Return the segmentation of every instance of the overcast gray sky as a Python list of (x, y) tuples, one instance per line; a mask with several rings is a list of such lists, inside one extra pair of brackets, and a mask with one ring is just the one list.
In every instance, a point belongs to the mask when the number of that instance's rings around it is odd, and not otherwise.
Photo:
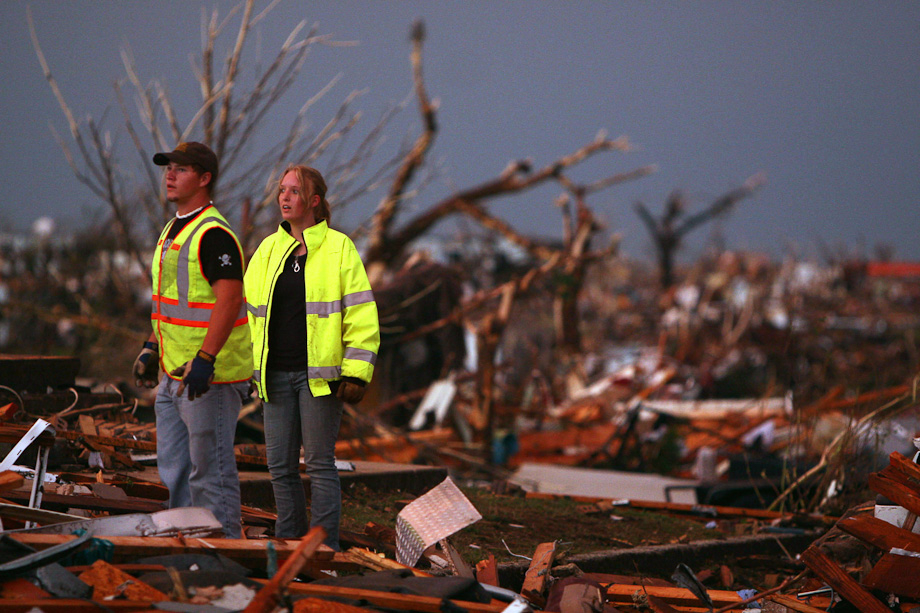
[[(613, 230), (623, 234), (626, 255), (649, 257), (648, 239), (632, 207), (638, 199), (657, 211), (673, 189), (683, 189), (695, 209), (757, 172), (766, 172), (768, 184), (720, 225), (727, 246), (781, 254), (790, 247), (814, 256), (820, 243), (869, 249), (878, 243), (892, 244), (899, 258), (920, 260), (920, 2), (511, 2), (366, 1), (314, 2), (284, 0), (256, 30), (263, 49), (275, 49), (300, 19), (318, 23), (320, 32), (361, 43), (354, 47), (323, 47), (313, 52), (294, 97), (276, 113), (273, 129), (284, 130), (297, 107), (338, 72), (344, 75), (329, 100), (339, 100), (354, 89), (369, 88), (359, 105), (371, 119), (411, 92), (408, 33), (414, 18), (426, 21), (425, 72), (429, 95), (440, 100), (439, 131), (429, 159), (441, 169), (417, 204), (426, 207), (450, 191), (495, 177), (510, 160), (531, 156), (539, 167), (575, 150), (604, 128), (611, 136), (628, 135), (637, 151), (603, 156), (580, 170), (576, 178), (587, 181), (650, 163), (658, 164), (657, 174), (595, 195), (591, 202)], [(64, 134), (68, 131), (29, 41), (25, 7), (30, 4), (44, 51), (65, 95), (78, 116), (99, 116), (108, 109), (110, 129), (119, 125), (112, 82), (124, 76), (118, 51), (130, 45), (143, 80), (161, 79), (179, 101), (197, 99), (188, 58), (199, 50), (201, 9), (217, 6), (224, 15), (236, 2), (156, 1), (5, 1), (0, 4), (0, 134), (2, 138), (0, 225), (26, 231), (37, 217), (51, 215), (69, 225), (79, 224), (99, 202), (73, 177), (48, 125)], [(527, 232), (559, 237), (560, 225), (553, 189), (495, 203), (492, 209)], [(369, 213), (381, 194), (356, 204)], [(419, 126), (413, 106), (403, 120)], [(124, 136), (119, 151), (134, 153)], [(405, 136), (403, 126), (392, 136), (394, 142)]]

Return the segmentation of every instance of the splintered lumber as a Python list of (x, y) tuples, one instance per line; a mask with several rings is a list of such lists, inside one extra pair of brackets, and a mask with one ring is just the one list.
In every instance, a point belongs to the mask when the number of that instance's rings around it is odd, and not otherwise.
[[(463, 610), (473, 613), (501, 613), (509, 604), (492, 599), (491, 603), (480, 603), (458, 600), (448, 600), (435, 597), (392, 593), (373, 590), (324, 585), (318, 585), (314, 583), (293, 583), (288, 586), (289, 593), (294, 594), (316, 596), (328, 596), (354, 600), (364, 600), (372, 605), (404, 611), (418, 611), (428, 613), (441, 613), (446, 610)], [(456, 608), (448, 609), (444, 606), (447, 601)], [(266, 580), (254, 579), (254, 581), (266, 584)]]
[[(76, 508), (115, 513), (148, 513), (165, 510), (165, 503), (157, 501), (152, 501), (140, 498), (129, 497), (122, 500), (105, 499), (89, 495), (67, 495), (51, 493), (44, 493), (42, 499), (42, 506), (53, 509), (61, 509)], [(16, 490), (3, 493), (5, 499), (16, 502), (28, 503), (30, 492), (22, 490)]]
[(785, 607), (790, 610), (802, 613), (826, 613), (826, 609), (819, 608), (802, 602), (793, 597), (782, 595), (774, 595), (767, 597), (767, 599)]
[(102, 560), (97, 560), (89, 569), (81, 573), (78, 578), (85, 583), (93, 587), (92, 599), (98, 601), (106, 601), (114, 597), (117, 598), (124, 597), (130, 600), (157, 602), (169, 600), (167, 595), (127, 573)]
[(531, 602), (537, 603), (542, 607), (545, 602), (544, 594), (556, 552), (556, 541), (541, 543), (537, 547), (525, 576), (520, 594)]
[(887, 553), (877, 562), (863, 580), (863, 584), (867, 587), (893, 593), (903, 597), (920, 598), (920, 558), (911, 556), (899, 555), (892, 553)]
[(911, 551), (920, 552), (920, 534), (913, 533), (882, 520), (869, 515), (859, 515), (840, 519), (837, 525), (841, 530), (874, 546), (884, 551), (888, 551), (893, 548), (899, 548)]
[(281, 603), (284, 590), (289, 583), (293, 581), (326, 537), (327, 533), (322, 527), (316, 526), (305, 535), (295, 549), (275, 575), (263, 586), (245, 609), (243, 613), (271, 613)]
[(301, 599), (293, 603), (293, 613), (367, 613), (369, 609), (328, 600), (310, 597)]
[(6, 470), (1, 472), (0, 473), (0, 492), (5, 492), (16, 489), (22, 486), (24, 482), (24, 477), (10, 470)]
[(396, 569), (406, 569), (411, 571), (415, 576), (422, 577), (431, 577), (431, 574), (422, 570), (404, 565), (394, 560), (384, 557), (365, 548), (352, 547), (345, 552), (339, 555), (345, 560), (351, 561), (358, 565), (377, 571)]
[[(701, 606), (700, 600), (689, 589), (678, 587), (672, 587), (645, 585), (634, 585), (614, 584), (607, 587), (605, 601), (615, 605), (630, 605), (634, 604), (633, 595), (638, 594), (647, 594), (674, 606), (688, 607)], [(707, 593), (715, 606), (720, 607), (736, 605), (741, 608), (742, 599), (736, 592), (727, 590), (707, 590)]]
[(920, 466), (899, 452), (892, 452), (889, 457), (890, 461), (890, 468), (905, 477), (904, 479), (897, 479), (906, 485), (911, 486), (916, 490), (920, 491)]
[[(705, 505), (630, 499), (613, 501), (609, 498), (582, 496), (571, 496), (539, 492), (526, 492), (526, 498), (547, 499), (566, 498), (577, 502), (596, 503), (600, 505), (607, 505), (603, 509), (618, 507), (652, 510), (672, 513), (710, 516), (747, 518), (768, 520), (777, 519), (788, 519), (802, 516), (803, 515), (794, 513), (735, 507)], [(806, 516), (808, 519), (826, 524), (833, 524), (837, 517), (811, 514)]]
[(817, 547), (811, 546), (801, 554), (801, 559), (806, 566), (845, 599), (861, 611), (865, 613), (890, 613), (890, 609), (861, 586)]
[[(254, 562), (263, 567), (268, 555), (268, 547), (271, 542), (280, 562), (286, 560), (297, 548), (299, 540), (259, 540), (237, 539), (170, 537), (128, 537), (106, 536), (101, 538), (114, 544), (113, 554), (118, 562), (122, 561), (131, 562), (140, 557), (193, 553), (219, 553), (242, 564)], [(7, 533), (7, 536), (36, 549), (42, 550), (79, 537), (72, 535), (23, 533)], [(314, 554), (311, 563), (315, 563), (318, 568), (343, 569), (355, 570), (359, 568), (328, 548), (323, 548)]]
[(488, 558), (480, 561), (475, 565), (476, 578), (479, 583), (500, 587), (497, 566), (494, 554), (489, 554)]
[(870, 474), (868, 484), (871, 489), (899, 505), (916, 514), (920, 514), (920, 496), (910, 487), (889, 477), (883, 472)]

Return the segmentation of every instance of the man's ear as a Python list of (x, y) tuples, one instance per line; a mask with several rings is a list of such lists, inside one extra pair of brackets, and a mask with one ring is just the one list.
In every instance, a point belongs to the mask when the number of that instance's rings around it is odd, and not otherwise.
[(204, 187), (208, 185), (211, 181), (212, 175), (210, 172), (204, 171), (199, 177), (199, 186)]

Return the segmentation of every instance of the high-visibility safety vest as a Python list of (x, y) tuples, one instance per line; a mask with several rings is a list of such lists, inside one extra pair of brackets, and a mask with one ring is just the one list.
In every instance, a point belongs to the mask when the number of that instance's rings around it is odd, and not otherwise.
[[(203, 274), (199, 259), (201, 240), (207, 230), (221, 226), (229, 232), (239, 247), (239, 242), (226, 220), (213, 206), (207, 206), (184, 227), (170, 244), (166, 245), (166, 237), (173, 222), (168, 223), (159, 237), (152, 264), (152, 325), (160, 347), (161, 364), (166, 374), (193, 359), (203, 343), (216, 300), (212, 288)], [(251, 378), (252, 370), (249, 329), (243, 305), (228, 339), (216, 357), (213, 383), (227, 383), (245, 381)]]
[[(329, 228), (324, 220), (303, 231), (307, 254), (304, 271), (307, 341), (306, 369), (310, 388), (314, 397), (331, 394), (328, 382), (345, 377), (354, 377), (367, 382), (371, 381), (380, 341), (377, 307), (362, 261), (352, 241), (345, 234)], [(264, 240), (251, 258), (245, 277), (245, 287), (253, 350), (253, 379), (263, 400), (268, 400), (263, 378), (269, 353), (268, 332), (274, 289), (287, 259), (299, 244), (288, 231), (289, 225), (285, 221), (275, 233)]]

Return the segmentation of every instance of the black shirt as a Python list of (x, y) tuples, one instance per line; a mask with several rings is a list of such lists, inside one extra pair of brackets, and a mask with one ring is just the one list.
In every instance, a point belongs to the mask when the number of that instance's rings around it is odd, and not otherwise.
[(292, 372), (307, 370), (307, 340), (304, 273), (306, 254), (297, 257), (292, 254), (285, 261), (282, 271), (278, 277), (273, 292), (268, 329), (268, 341), (269, 351), (267, 365), (268, 369)]
[[(199, 256), (203, 274), (211, 286), (217, 279), (228, 279), (243, 280), (242, 256), (240, 250), (231, 234), (225, 229), (221, 227), (216, 227), (206, 231), (201, 240)], [(198, 216), (200, 212), (181, 217), (176, 217), (169, 230), (164, 243), (162, 253), (165, 254), (172, 242), (179, 233), (190, 221)]]

